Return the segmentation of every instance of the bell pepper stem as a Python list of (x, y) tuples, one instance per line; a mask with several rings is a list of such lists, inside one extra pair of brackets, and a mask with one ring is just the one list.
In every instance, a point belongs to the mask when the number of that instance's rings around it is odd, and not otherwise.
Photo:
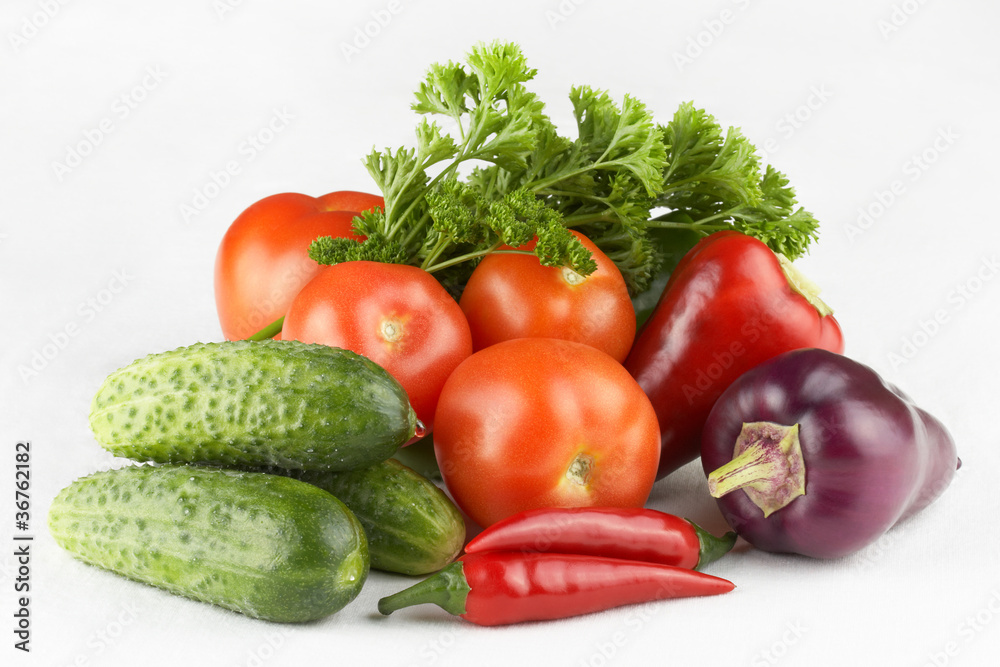
[(805, 466), (801, 449), (798, 424), (788, 426), (767, 422), (744, 423), (735, 446), (732, 460), (709, 474), (708, 485), (710, 494), (717, 498), (742, 488), (752, 502), (762, 510), (765, 517), (789, 504), (797, 497), (805, 494)]
[(775, 253), (779, 262), (780, 267), (793, 291), (803, 296), (817, 311), (821, 317), (831, 315), (834, 311), (819, 296), (820, 288), (795, 266), (781, 253)]
[(731, 530), (722, 536), (718, 537), (710, 533), (691, 521), (687, 520), (689, 524), (693, 527), (698, 538), (700, 546), (700, 554), (698, 562), (694, 569), (699, 570), (706, 565), (717, 560), (730, 551), (734, 545), (737, 539), (737, 534)]
[(248, 338), (247, 340), (254, 341), (259, 341), (272, 338), (282, 331), (284, 315), (276, 320)]
[(465, 577), (462, 561), (456, 561), (424, 580), (408, 588), (379, 600), (378, 611), (386, 616), (399, 609), (419, 604), (430, 603), (436, 604), (449, 613), (455, 615), (463, 615), (466, 611), (466, 601), (470, 588)]

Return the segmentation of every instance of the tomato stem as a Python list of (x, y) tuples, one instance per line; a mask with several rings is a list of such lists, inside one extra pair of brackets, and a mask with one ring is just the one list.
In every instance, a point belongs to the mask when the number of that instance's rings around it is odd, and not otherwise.
[(254, 341), (259, 341), (272, 338), (282, 331), (284, 316), (282, 316), (248, 338), (247, 340)]

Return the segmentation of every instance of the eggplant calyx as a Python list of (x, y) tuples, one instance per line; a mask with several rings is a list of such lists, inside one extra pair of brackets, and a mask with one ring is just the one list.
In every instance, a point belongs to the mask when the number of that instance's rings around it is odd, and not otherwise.
[(819, 297), (820, 287), (793, 265), (791, 261), (781, 253), (775, 253), (782, 271), (792, 290), (804, 297), (817, 311), (821, 317), (831, 315), (834, 310)]
[(744, 423), (735, 446), (732, 460), (711, 473), (708, 478), (709, 493), (716, 498), (742, 488), (751, 501), (761, 509), (766, 517), (789, 504), (797, 497), (805, 494), (805, 467), (800, 444), (798, 424), (789, 426), (768, 422)]

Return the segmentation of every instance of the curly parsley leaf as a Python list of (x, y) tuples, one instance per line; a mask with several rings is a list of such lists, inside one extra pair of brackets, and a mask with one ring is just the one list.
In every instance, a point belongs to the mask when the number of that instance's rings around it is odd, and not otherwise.
[[(368, 239), (360, 244), (352, 240), (319, 239), (310, 252), (325, 263), (363, 259), (411, 263), (433, 272), (456, 295), (479, 259), (503, 246), (520, 247), (537, 237), (534, 252), (543, 264), (568, 266), (585, 276), (597, 268), (589, 252), (569, 230), (577, 230), (595, 242), (618, 266), (632, 294), (641, 293), (662, 274), (677, 250), (668, 236), (688, 237), (732, 227), (761, 239), (791, 259), (803, 253), (816, 235), (817, 221), (796, 203), (794, 193), (783, 174), (769, 167), (763, 172), (755, 148), (737, 128), (723, 129), (711, 115), (689, 103), (681, 104), (667, 125), (657, 125), (647, 107), (626, 94), (619, 105), (605, 92), (584, 85), (571, 88), (569, 99), (576, 122), (576, 138), (563, 137), (545, 113), (543, 102), (526, 87), (536, 75), (517, 45), (497, 42), (475, 46), (463, 63), (432, 64), (415, 95), (411, 109), (424, 116), (417, 125), (414, 147), (373, 151), (363, 162), (385, 198), (385, 210), (356, 217), (354, 227)], [(664, 207), (670, 212), (650, 221), (653, 207)], [(445, 119), (443, 128), (432, 116)]]
[(672, 210), (649, 224), (656, 226), (693, 230), (705, 234), (722, 229), (733, 228), (762, 240), (775, 250), (793, 259), (802, 255), (817, 235), (818, 221), (801, 207), (797, 209), (794, 191), (782, 173), (768, 165), (762, 175), (755, 147), (735, 128), (730, 127), (725, 133), (712, 115), (685, 102), (678, 109), (670, 123), (664, 127), (664, 140), (668, 154), (663, 190), (655, 203)]

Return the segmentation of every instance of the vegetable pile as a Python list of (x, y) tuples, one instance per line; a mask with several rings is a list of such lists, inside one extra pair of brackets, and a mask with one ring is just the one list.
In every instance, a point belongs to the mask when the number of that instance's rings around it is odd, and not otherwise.
[[(185, 596), (276, 622), (310, 621), (334, 613), (356, 598), (371, 568), (430, 577), (378, 602), (383, 614), (428, 601), (481, 626), (561, 618), (644, 601), (727, 593), (734, 583), (699, 571), (731, 550), (738, 536), (762, 550), (834, 559), (858, 551), (942, 494), (961, 463), (946, 427), (865, 366), (844, 356), (844, 333), (817, 289), (792, 263), (818, 236), (818, 221), (798, 204), (785, 175), (760, 161), (747, 138), (687, 102), (662, 126), (640, 101), (578, 85), (569, 94), (577, 126), (575, 139), (561, 135), (528, 85), (535, 75), (516, 45), (495, 43), (472, 48), (465, 62), (432, 65), (411, 107), (421, 115), (414, 146), (373, 152), (363, 161), (379, 193), (276, 194), (247, 207), (222, 237), (215, 264), (215, 293), (224, 342), (200, 343), (148, 356), (110, 374), (94, 396), (89, 423), (98, 442), (112, 454), (142, 463), (81, 478), (61, 492), (50, 508), (50, 531), (61, 546), (87, 562)], [(645, 507), (654, 484), (699, 455), (707, 478), (704, 493), (715, 497), (732, 531), (719, 538), (682, 518)], [(403, 464), (432, 452), (423, 474)], [(484, 530), (466, 544), (466, 517)]]

